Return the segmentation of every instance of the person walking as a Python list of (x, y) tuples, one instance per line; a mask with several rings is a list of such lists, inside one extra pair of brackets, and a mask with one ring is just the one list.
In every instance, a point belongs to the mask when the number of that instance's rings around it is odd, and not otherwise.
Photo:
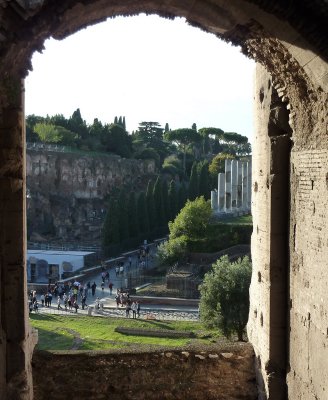
[(97, 286), (95, 282), (93, 282), (92, 286), (91, 284), (92, 296), (94, 297), (95, 296), (96, 288)]
[(130, 314), (131, 306), (129, 301), (127, 301), (125, 311), (126, 309), (126, 317), (129, 318), (130, 318)]
[(57, 298), (57, 308), (58, 310), (62, 309), (61, 304), (61, 299), (59, 295)]
[(87, 306), (86, 303), (86, 296), (84, 293), (82, 296), (82, 301), (81, 299), (82, 304), (81, 302), (82, 309), (83, 311), (86, 306)]
[(114, 286), (112, 282), (110, 281), (108, 286), (110, 291), (110, 295), (112, 295), (112, 291), (113, 287)]
[(131, 306), (132, 313), (133, 315), (133, 319), (136, 319), (137, 309), (137, 305), (134, 301)]

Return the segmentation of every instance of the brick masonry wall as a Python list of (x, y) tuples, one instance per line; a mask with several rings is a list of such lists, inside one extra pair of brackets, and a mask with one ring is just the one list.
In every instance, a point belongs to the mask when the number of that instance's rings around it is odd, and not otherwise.
[(327, 232), (328, 220), (328, 155), (327, 150), (292, 151), (291, 166), (291, 179), (293, 191), (291, 205), (292, 209), (290, 259), (290, 327), (291, 331), (290, 340), (290, 371), (288, 375), (289, 396), (293, 399), (324, 399), (328, 397), (327, 389), (328, 385), (328, 293), (327, 289), (328, 273), (327, 265), (328, 245), (328, 236)]

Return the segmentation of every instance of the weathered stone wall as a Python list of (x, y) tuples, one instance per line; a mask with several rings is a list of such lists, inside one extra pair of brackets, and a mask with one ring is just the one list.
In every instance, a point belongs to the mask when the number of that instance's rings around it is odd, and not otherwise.
[[(272, 80), (263, 68), (258, 68), (255, 89), (256, 108), (255, 112), (257, 124), (253, 158), (253, 217), (254, 229), (252, 239), (253, 274), (250, 293), (251, 303), (248, 327), (249, 336), (254, 346), (259, 374), (264, 379), (261, 396), (264, 400), (269, 392), (276, 399), (283, 399), (288, 394), (289, 399), (325, 399), (328, 385), (327, 360), (327, 332), (328, 320), (327, 305), (328, 297), (326, 288), (328, 279), (326, 264), (328, 249), (327, 225), (328, 221), (328, 198), (327, 113), (323, 112), (327, 95), (318, 90), (316, 103), (310, 108), (311, 99), (304, 93), (296, 102), (293, 91), (288, 99), (292, 104), (295, 111), (288, 115), (289, 103), (280, 103), (272, 87)], [(308, 129), (315, 133), (308, 138)], [(284, 380), (287, 373), (287, 388)]]
[(199, 352), (191, 351), (166, 351), (162, 353), (117, 354), (73, 352), (59, 354), (36, 352), (33, 357), (34, 389), (35, 400), (42, 400), (46, 399), (57, 400), (75, 399), (84, 400), (120, 400), (124, 399), (139, 400), (149, 399), (168, 400), (197, 400), (201, 399), (214, 400), (229, 400), (233, 399), (248, 400), (257, 400), (252, 347), (244, 344), (228, 350)]
[(289, 135), (291, 130), (288, 124), (288, 114), (285, 105), (280, 101), (272, 85), (272, 79), (263, 67), (257, 66), (255, 86), (255, 109), (256, 131), (253, 146), (253, 202), (252, 207), (253, 221), (252, 250), (253, 270), (250, 294), (251, 301), (248, 328), (248, 335), (254, 346), (257, 359), (257, 364), (260, 374), (264, 380), (264, 384), (260, 391), (260, 398), (264, 400), (269, 392), (274, 399), (284, 399), (287, 394), (285, 379), (287, 360), (287, 313), (286, 309), (287, 301), (288, 243), (289, 195), (289, 164), (291, 143)]
[(104, 219), (107, 206), (105, 200), (110, 193), (124, 186), (129, 190), (137, 192), (145, 189), (149, 178), (154, 177), (155, 172), (155, 163), (151, 160), (145, 160), (123, 159), (118, 156), (92, 156), (37, 150), (29, 150), (26, 155), (27, 183), (28, 196), (27, 203), (28, 237), (32, 240), (37, 239), (39, 234), (44, 235), (49, 238), (60, 238), (64, 240), (80, 240), (85, 238), (95, 241), (100, 240), (100, 229)]
[(289, 303), (290, 317), (289, 372), (287, 377), (290, 399), (324, 399), (328, 397), (328, 300), (327, 284), (328, 280), (327, 258), (328, 254), (328, 147), (324, 148), (327, 135), (327, 116), (322, 121), (322, 138), (323, 146), (317, 146), (304, 150), (296, 145), (293, 150), (291, 160), (291, 186), (292, 190), (291, 201), (290, 250), (290, 298)]

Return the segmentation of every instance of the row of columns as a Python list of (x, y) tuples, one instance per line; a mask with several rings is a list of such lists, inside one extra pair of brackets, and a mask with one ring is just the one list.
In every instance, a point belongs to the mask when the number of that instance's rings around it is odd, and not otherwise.
[(227, 159), (225, 161), (225, 173), (218, 173), (218, 189), (211, 192), (211, 206), (215, 213), (231, 213), (240, 212), (247, 213), (251, 211), (251, 186), (252, 166), (251, 161), (242, 161)]

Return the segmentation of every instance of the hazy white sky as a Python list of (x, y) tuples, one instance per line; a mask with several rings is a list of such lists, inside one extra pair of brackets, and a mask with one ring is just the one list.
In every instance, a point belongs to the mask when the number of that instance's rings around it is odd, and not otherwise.
[(214, 126), (227, 131), (233, 131), (251, 138), (253, 130), (252, 115), (252, 82), (255, 63), (242, 55), (239, 49), (222, 42), (212, 35), (187, 25), (184, 19), (166, 20), (156, 16), (141, 15), (137, 17), (119, 17), (85, 29), (62, 41), (46, 40), (44, 54), (35, 53), (32, 60), (33, 70), (26, 79), (26, 114), (46, 115), (63, 114), (68, 118), (76, 108), (80, 108), (82, 116), (88, 123), (92, 123), (94, 118), (98, 118), (104, 123), (113, 122), (115, 116), (126, 116), (127, 131), (136, 130), (140, 121), (158, 121), (163, 127), (167, 121), (172, 129), (190, 127), (195, 122), (198, 128)]

